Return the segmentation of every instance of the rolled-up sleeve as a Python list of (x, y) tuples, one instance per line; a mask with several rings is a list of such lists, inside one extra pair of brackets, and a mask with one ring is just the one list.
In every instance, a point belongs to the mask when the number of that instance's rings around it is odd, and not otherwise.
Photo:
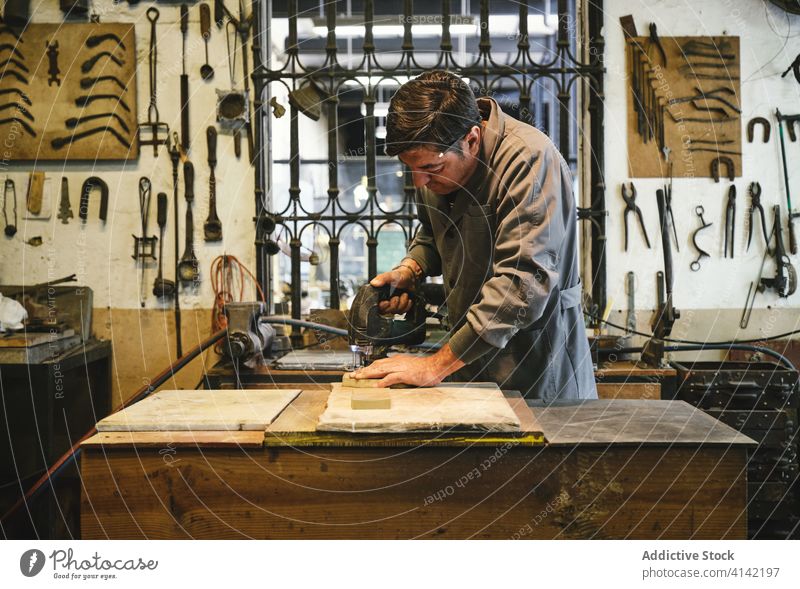
[(435, 241), (426, 204), (418, 191), (416, 195), (417, 213), (420, 226), (416, 234), (409, 247), (407, 255), (418, 263), (426, 276), (439, 276), (442, 272), (442, 264), (440, 255), (436, 247)]
[(496, 207), (497, 224), (495, 236), (493, 275), (482, 287), (477, 302), (468, 309), (465, 324), (451, 336), (450, 347), (457, 357), (468, 364), (494, 349), (502, 349), (516, 333), (542, 317), (553, 290), (559, 283), (559, 259), (567, 221), (566, 215), (574, 215), (571, 175), (561, 156), (553, 148), (535, 153), (527, 161), (520, 158), (503, 173), (501, 194)]

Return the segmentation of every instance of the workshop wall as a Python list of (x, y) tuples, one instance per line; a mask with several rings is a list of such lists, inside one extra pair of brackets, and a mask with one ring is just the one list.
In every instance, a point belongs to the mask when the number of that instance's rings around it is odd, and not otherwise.
[[(112, 406), (142, 385), (142, 379), (165, 368), (169, 359), (175, 359), (172, 303), (160, 303), (151, 293), (157, 264), (148, 264), (144, 277), (145, 308), (139, 304), (140, 265), (132, 259), (134, 235), (141, 235), (138, 190), (139, 177), (148, 176), (153, 187), (148, 234), (159, 235), (156, 220), (156, 193), (165, 191), (169, 200), (168, 221), (164, 244), (165, 278), (174, 279), (174, 219), (171, 163), (166, 148), (161, 146), (155, 159), (151, 147), (143, 147), (138, 160), (121, 163), (14, 163), (4, 159), (0, 164), (0, 181), (8, 177), (15, 181), (18, 203), (18, 231), (13, 239), (1, 238), (0, 275), (3, 283), (30, 285), (76, 272), (79, 283), (94, 290), (94, 333), (113, 341), (115, 368)], [(186, 65), (190, 81), (191, 148), (188, 156), (195, 166), (194, 239), (202, 279), (195, 285), (181, 289), (184, 351), (189, 349), (210, 333), (210, 310), (213, 300), (209, 269), (213, 259), (225, 252), (254, 268), (254, 179), (245, 144), (239, 161), (234, 154), (232, 137), (219, 130), (216, 173), (217, 211), (223, 225), (223, 242), (204, 243), (202, 226), (208, 212), (208, 176), (206, 127), (215, 123), (216, 89), (230, 89), (225, 32), (212, 24), (208, 55), (216, 75), (208, 83), (199, 76), (205, 58), (197, 3), (191, 3)], [(159, 9), (157, 102), (161, 120), (180, 133), (181, 32), (178, 24), (180, 5), (147, 2), (131, 5), (110, 0), (92, 0), (92, 10), (104, 22), (135, 23), (136, 31), (138, 121), (146, 121), (149, 97), (148, 64), (150, 25), (144, 13), (153, 5)], [(23, 221), (28, 173), (34, 169), (45, 172), (53, 213), (47, 221)], [(98, 220), (99, 201), (90, 199), (88, 221), (82, 224), (78, 216), (80, 188), (85, 178), (96, 174), (110, 186), (107, 223)], [(45, 0), (31, 4), (33, 23), (64, 23), (57, 0)], [(61, 176), (68, 178), (73, 217), (66, 226), (57, 218)], [(184, 251), (185, 207), (182, 167), (179, 176), (180, 254)], [(169, 386), (194, 387), (199, 379), (199, 367)], [(62, 54), (60, 69), (81, 67)], [(34, 236), (41, 236), (44, 243), (36, 248), (25, 243)], [(241, 54), (237, 56), (237, 86), (241, 89)]]
[[(772, 290), (758, 295), (748, 329), (739, 329), (739, 322), (750, 282), (756, 280), (764, 252), (760, 233), (755, 233), (750, 251), (745, 253), (747, 234), (745, 220), (750, 201), (747, 191), (750, 182), (760, 181), (769, 232), (772, 224), (771, 205), (780, 204), (784, 228), (786, 224), (786, 200), (774, 112), (777, 106), (784, 114), (800, 113), (800, 87), (792, 76), (779, 77), (800, 50), (797, 36), (800, 29), (800, 17), (789, 15), (765, 1), (708, 0), (700, 3), (681, 0), (639, 0), (635, 2), (605, 2), (606, 96), (605, 125), (608, 277), (609, 297), (614, 299), (610, 320), (623, 325), (627, 310), (626, 273), (632, 270), (636, 276), (635, 301), (639, 330), (649, 331), (651, 311), (656, 303), (656, 272), (664, 269), (655, 192), (663, 183), (661, 179), (630, 178), (628, 162), (626, 108), (630, 92), (628, 73), (625, 66), (625, 40), (618, 18), (631, 13), (640, 35), (647, 35), (649, 23), (656, 22), (660, 37), (733, 35), (740, 37), (743, 171), (737, 179), (735, 258), (723, 258), (725, 211), (729, 182), (700, 177), (675, 177), (673, 187), (673, 208), (681, 253), (674, 253), (674, 305), (684, 313), (673, 331), (673, 336), (707, 341), (766, 336), (797, 328), (800, 292), (781, 300)], [(647, 250), (635, 218), (629, 217), (631, 248), (624, 252), (624, 204), (620, 191), (621, 183), (634, 181), (653, 250)], [(690, 237), (700, 223), (694, 211), (697, 205), (704, 206), (706, 222), (714, 225), (701, 234), (702, 245), (712, 256), (704, 259), (700, 272), (691, 272), (689, 264), (698, 256)], [(746, 143), (746, 124), (753, 116), (763, 116), (772, 122), (772, 138), (768, 144), (762, 144), (759, 129), (755, 143)], [(800, 194), (800, 143), (787, 143), (791, 186)], [(774, 274), (774, 265), (769, 259), (765, 267), (765, 277)], [(784, 229), (784, 239), (788, 249), (788, 235)], [(800, 259), (791, 257), (796, 268)], [(681, 159), (689, 154), (672, 154)]]

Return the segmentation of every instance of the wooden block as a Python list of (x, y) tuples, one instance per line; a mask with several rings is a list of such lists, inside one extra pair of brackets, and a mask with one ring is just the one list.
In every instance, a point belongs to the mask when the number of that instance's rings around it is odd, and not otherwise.
[(351, 394), (351, 409), (356, 410), (387, 410), (391, 408), (391, 398), (388, 393), (383, 393), (379, 391), (353, 391)]

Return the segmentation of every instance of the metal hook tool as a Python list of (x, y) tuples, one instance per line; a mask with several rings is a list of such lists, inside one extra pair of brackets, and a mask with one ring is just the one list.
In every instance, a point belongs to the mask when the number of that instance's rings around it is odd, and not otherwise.
[(710, 255), (697, 244), (697, 235), (704, 229), (711, 227), (713, 223), (706, 223), (703, 216), (704, 212), (704, 208), (702, 205), (698, 205), (695, 209), (696, 214), (701, 222), (701, 226), (696, 229), (692, 235), (692, 239), (694, 246), (698, 252), (698, 257), (690, 263), (690, 269), (695, 272), (700, 270), (700, 260), (706, 257), (710, 257)]

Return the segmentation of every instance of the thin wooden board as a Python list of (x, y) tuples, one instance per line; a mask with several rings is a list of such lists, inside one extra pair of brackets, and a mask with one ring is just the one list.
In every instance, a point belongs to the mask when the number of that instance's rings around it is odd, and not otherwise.
[(683, 401), (655, 400), (616, 400), (557, 401), (547, 406), (536, 402), (529, 403), (550, 445), (592, 444), (599, 445), (621, 444), (714, 445), (756, 445), (753, 440)]
[[(730, 88), (734, 93), (720, 95), (741, 110), (740, 67), (740, 42), (737, 36), (714, 37), (659, 37), (668, 59), (665, 67), (656, 47), (651, 45), (648, 37), (635, 37), (626, 43), (626, 83), (629, 170), (631, 178), (667, 178), (669, 169), (654, 137), (645, 144), (637, 131), (637, 119), (632, 91), (632, 63), (633, 47), (637, 45), (649, 54), (655, 79), (652, 83), (657, 95), (667, 101), (697, 95), (697, 87), (706, 93), (722, 87)], [(687, 141), (716, 142), (733, 141), (717, 145), (720, 150), (742, 152), (741, 116), (715, 100), (710, 100), (707, 106), (722, 107), (730, 114), (735, 116), (734, 120), (705, 123), (687, 120), (691, 118), (719, 118), (719, 114), (711, 115), (694, 107), (690, 102), (677, 103), (668, 108), (675, 120), (665, 111), (665, 143), (671, 151), (670, 159), (673, 164), (673, 177), (711, 177), (711, 162), (718, 155), (707, 151), (689, 151), (689, 147), (714, 148), (708, 143), (690, 145)], [(687, 41), (697, 41), (719, 45), (723, 42), (730, 44), (729, 53), (735, 55), (726, 69), (702, 69), (693, 66), (693, 72), (682, 73), (679, 68), (689, 64), (714, 62), (712, 58), (685, 57), (681, 48)], [(742, 155), (720, 154), (730, 158), (734, 161), (736, 177), (742, 176)], [(726, 78), (721, 80), (697, 79), (693, 74), (707, 74), (710, 70)], [(720, 169), (721, 176), (727, 175), (727, 170), (723, 165)], [(702, 99), (697, 105), (704, 107)]]
[(214, 431), (263, 430), (300, 394), (300, 389), (269, 390), (246, 389), (242, 390), (192, 390), (162, 391), (100, 421), (97, 425), (98, 431)]
[(83, 442), (81, 447), (103, 447), (174, 448), (196, 447), (209, 448), (260, 448), (263, 444), (263, 433), (259, 431), (169, 431), (147, 432), (100, 432)]
[(661, 399), (661, 385), (658, 383), (596, 383), (598, 398), (603, 399)]
[(480, 386), (444, 385), (431, 388), (403, 389), (391, 389), (392, 408), (388, 410), (353, 410), (350, 405), (352, 392), (362, 393), (371, 389), (345, 387), (339, 383), (333, 383), (327, 405), (317, 424), (317, 430), (358, 433), (389, 433), (417, 431), (439, 431), (453, 429), (470, 429), (493, 432), (520, 432), (520, 421), (498, 387), (492, 383)]
[[(30, 72), (18, 71), (29, 80), (27, 85), (6, 71), (0, 73), (0, 89), (19, 88), (31, 100), (30, 106), (16, 95), (8, 94), (0, 102), (20, 105), (29, 111), (33, 122), (20, 113), (16, 116), (31, 126), (37, 136), (33, 136), (19, 123), (11, 121), (0, 125), (0, 132), (8, 134), (6, 159), (10, 161), (66, 161), (129, 160), (138, 159), (136, 75), (135, 25), (115, 23), (38, 23), (28, 25), (16, 46), (22, 57), (16, 56)], [(117, 113), (127, 127), (127, 132), (116, 119), (111, 125), (130, 145), (129, 149), (110, 133), (99, 133), (58, 148), (53, 147), (52, 140), (106, 125), (111, 119), (104, 118), (80, 124), (74, 129), (67, 129), (67, 119), (109, 112)], [(50, 81), (47, 42), (58, 43), (59, 84)], [(121, 95), (129, 110), (125, 109), (113, 100), (96, 100), (85, 107), (76, 105), (76, 98), (94, 94)], [(89, 36), (113, 33), (123, 40), (125, 48), (117, 47), (113, 41), (105, 41), (93, 49), (85, 46)], [(104, 55), (88, 72), (82, 72), (82, 65), (102, 51), (110, 51), (124, 63), (121, 67)], [(115, 82), (103, 81), (93, 87), (81, 88), (81, 79), (113, 75), (126, 87), (123, 91)], [(14, 118), (13, 111), (8, 110), (0, 119)]]

